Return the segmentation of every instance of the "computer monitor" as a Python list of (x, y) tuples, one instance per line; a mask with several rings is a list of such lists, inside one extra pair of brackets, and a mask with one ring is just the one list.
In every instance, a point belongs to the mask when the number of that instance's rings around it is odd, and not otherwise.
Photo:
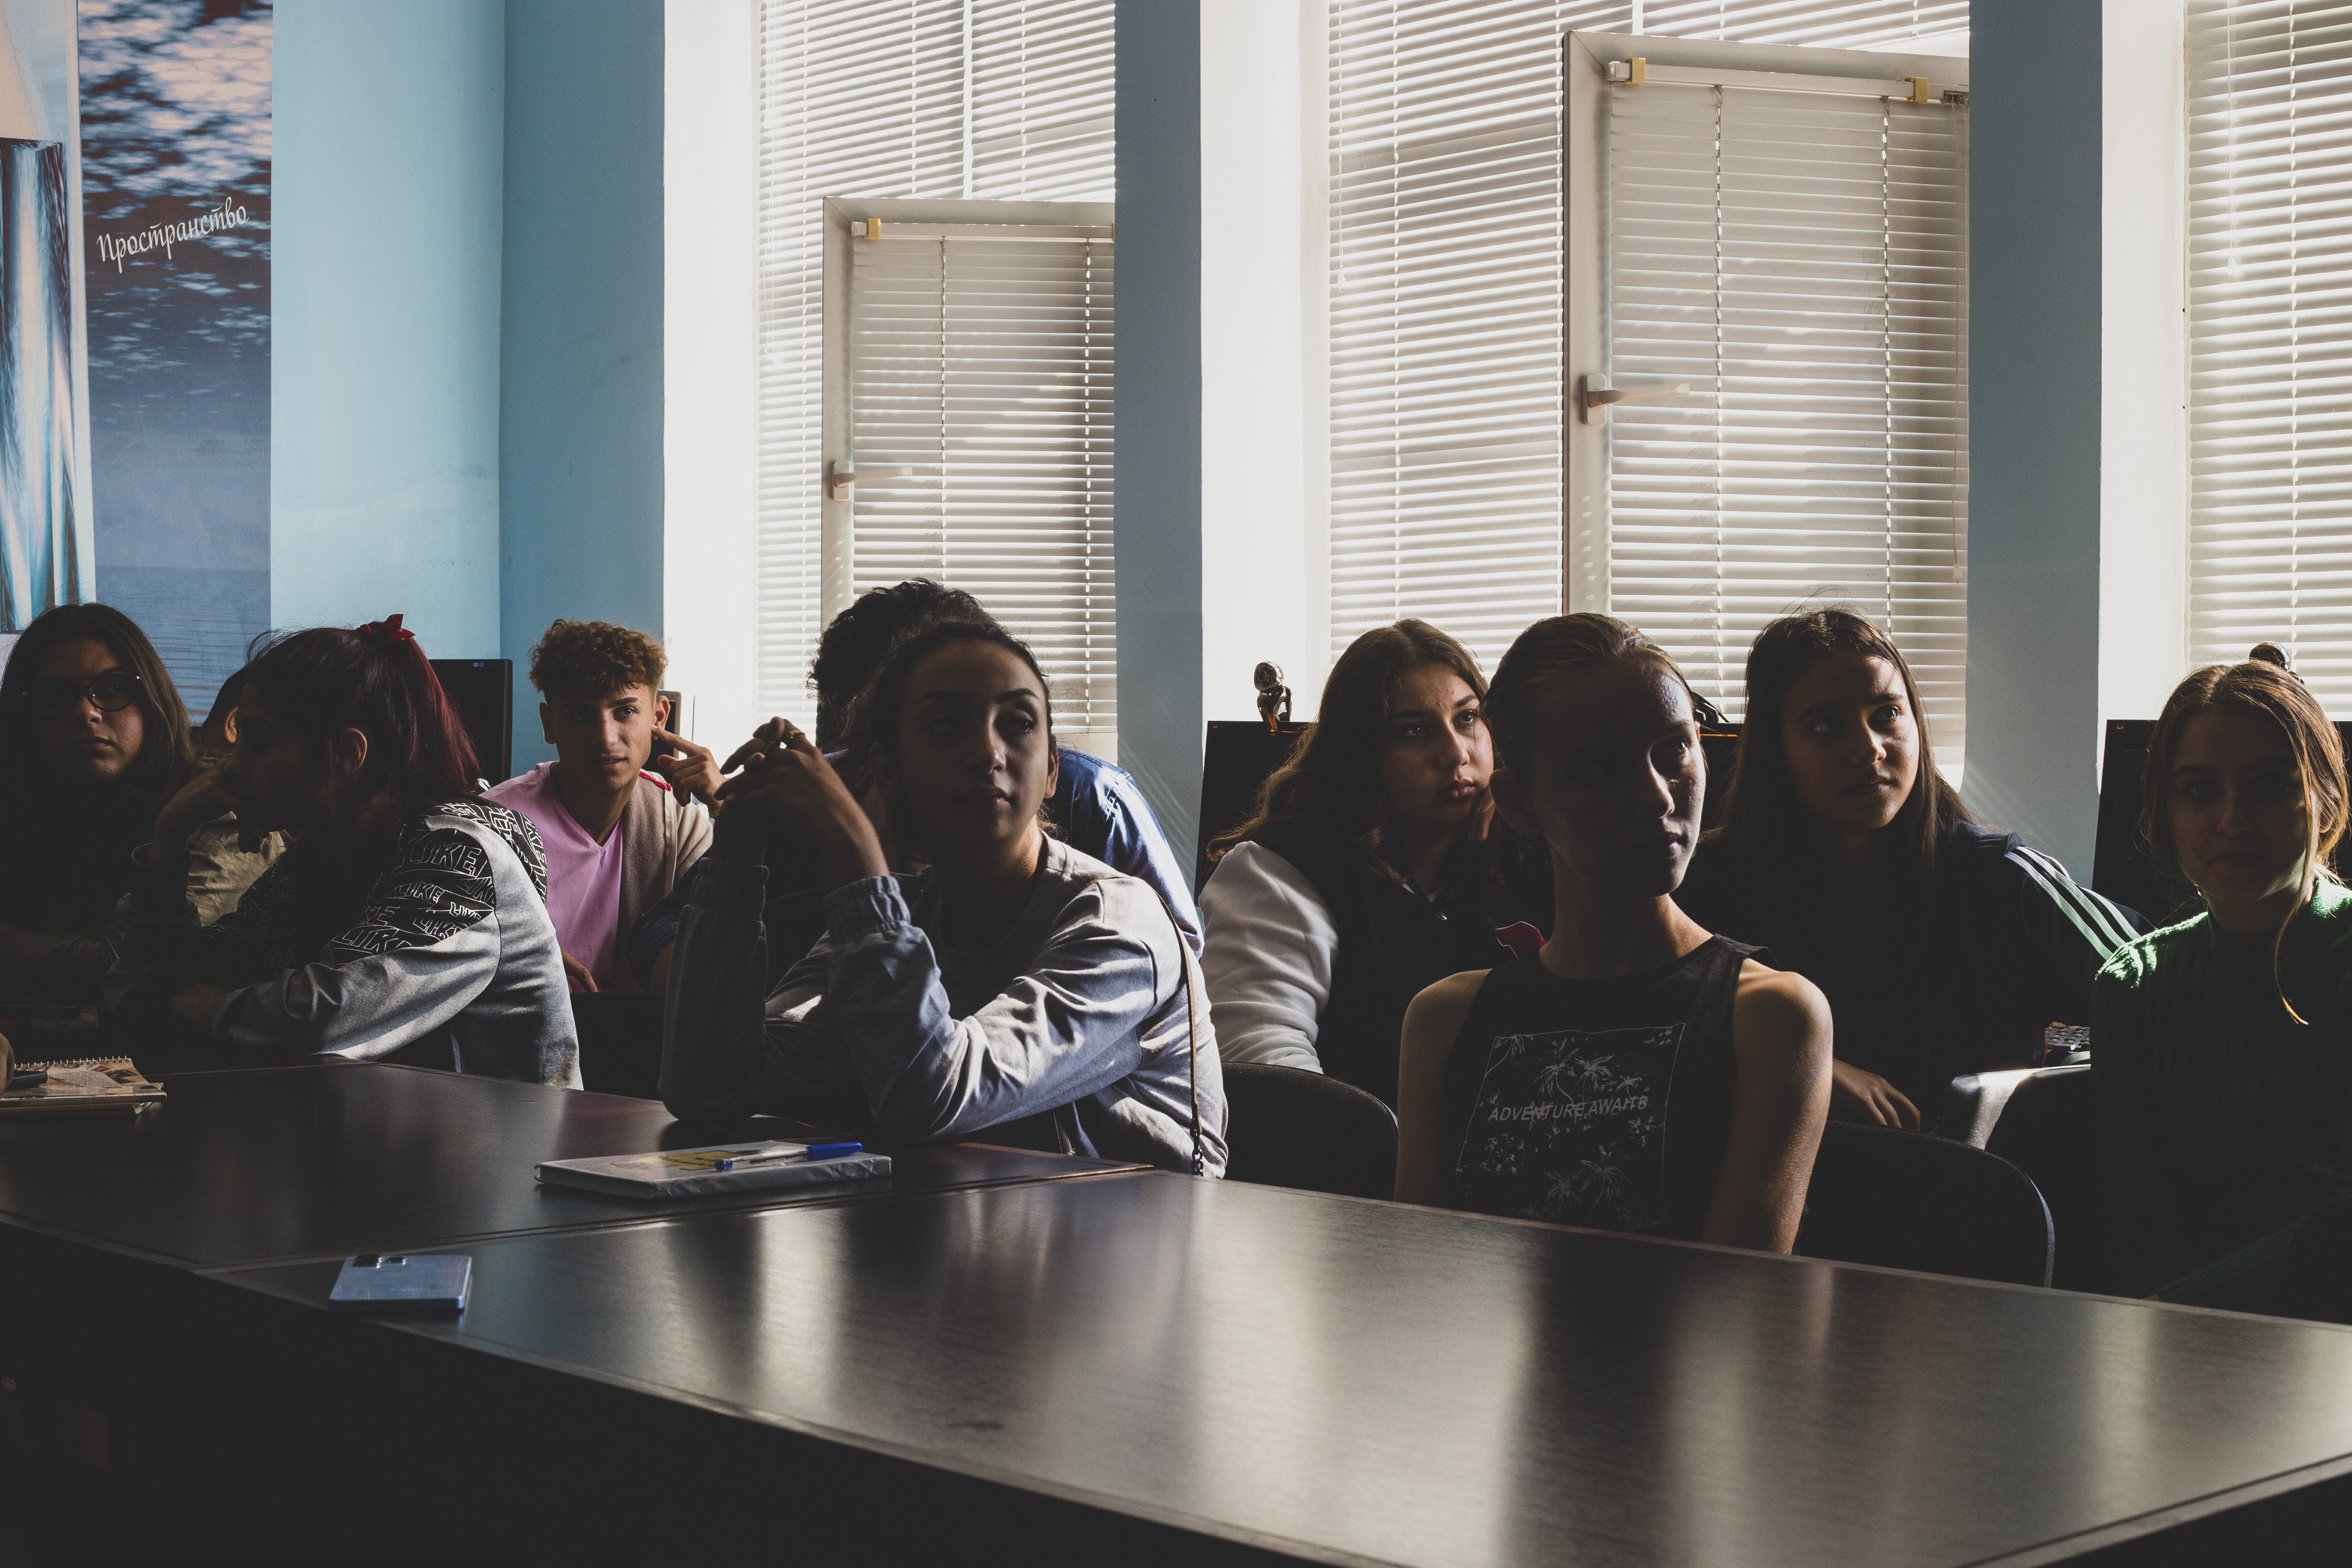
[(444, 689), (454, 705), (474, 747), (483, 777), (495, 785), (512, 775), (513, 660), (500, 659), (434, 659), (430, 661)]

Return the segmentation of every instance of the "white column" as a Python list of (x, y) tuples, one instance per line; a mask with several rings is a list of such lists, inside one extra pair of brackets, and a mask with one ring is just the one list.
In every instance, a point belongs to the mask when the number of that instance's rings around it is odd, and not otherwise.
[(694, 702), (692, 738), (724, 753), (758, 721), (757, 479), (758, 37), (756, 0), (667, 0), (666, 14), (665, 154), (664, 625), (670, 683)]

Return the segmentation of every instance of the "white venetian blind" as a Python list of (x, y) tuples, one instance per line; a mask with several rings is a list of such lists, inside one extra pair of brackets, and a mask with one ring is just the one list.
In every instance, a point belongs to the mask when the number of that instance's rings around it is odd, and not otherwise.
[(852, 240), (851, 423), (857, 468), (909, 467), (912, 474), (854, 489), (853, 580), (857, 592), (920, 575), (969, 590), (1037, 654), (1054, 691), (1057, 727), (1087, 750), (1108, 747), (1116, 729), (1116, 634), (1112, 539), (1112, 240), (1107, 227), (886, 226), (881, 238)]
[(2352, 710), (2352, 5), (2290, 2), (2227, 5), (2194, 0), (2188, 14), (2191, 504), (2190, 521), (2190, 653), (2195, 663), (2241, 660), (2258, 640), (2282, 644), (2320, 700), (2337, 715)]
[(1114, 198), (1113, 2), (1106, 0), (763, 0), (761, 11), (760, 202), (760, 700), (761, 710), (813, 719), (805, 676), (822, 626), (821, 483), (822, 201), (827, 197), (1108, 201)]
[(1328, 7), (1330, 651), (1334, 656), (1362, 630), (1408, 614), (1429, 618), (1461, 637), (1488, 668), (1527, 623), (1561, 608), (1559, 35), (1572, 29), (1835, 47), (1918, 47), (1965, 54), (1968, 0), (1331, 0)]
[(1912, 666), (1939, 751), (1956, 756), (1964, 743), (1966, 426), (1966, 108), (1805, 92), (1657, 84), (1612, 87), (1607, 155), (1608, 370), (1620, 389), (1688, 383), (1688, 396), (1618, 405), (1610, 419), (1610, 608), (1668, 647), (1694, 681), (1738, 717), (1748, 647), (1764, 624), (1809, 601), (1837, 600), (1864, 612), (1892, 636)]

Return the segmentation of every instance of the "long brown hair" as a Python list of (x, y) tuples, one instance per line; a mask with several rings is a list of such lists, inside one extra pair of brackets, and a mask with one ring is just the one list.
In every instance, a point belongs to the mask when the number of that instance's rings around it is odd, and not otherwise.
[(1366, 860), (1387, 876), (1396, 873), (1379, 854), (1390, 807), (1379, 780), (1395, 685), (1403, 676), (1421, 668), (1438, 666), (1458, 675), (1485, 706), (1488, 683), (1470, 653), (1456, 639), (1425, 621), (1409, 618), (1362, 632), (1342, 653), (1326, 680), (1315, 723), (1288, 762), (1267, 778), (1250, 819), (1212, 842), (1213, 859), (1273, 824), (1316, 815), (1333, 821)]
[(2169, 697), (2155, 726), (2143, 766), (2139, 832), (2159, 879), (2184, 903), (2202, 897), (2182, 869), (2169, 819), (2169, 785), (2179, 738), (2189, 720), (2203, 710), (2219, 709), (2264, 719), (2278, 728), (2293, 754), (2303, 793), (2307, 833), (2297, 896), (2273, 938), (2273, 968), (2281, 1004), (2297, 1025), (2306, 1023), (2284, 994), (2279, 959), (2286, 928), (2312, 896), (2319, 877), (2336, 879), (2328, 862), (2347, 829), (2348, 789), (2341, 734), (2299, 678), (2271, 662), (2202, 667), (2186, 678)]
[(1494, 738), (1497, 767), (1526, 767), (1538, 728), (1537, 703), (1540, 694), (1565, 679), (1617, 662), (1648, 662), (1669, 672), (1690, 692), (1689, 681), (1670, 654), (1634, 626), (1603, 614), (1588, 612), (1540, 619), (1518, 636), (1499, 663), (1487, 701), (1488, 728)]
[(33, 763), (31, 689), (37, 668), (48, 653), (64, 643), (87, 638), (101, 642), (139, 680), (138, 702), (144, 723), (140, 749), (125, 769), (120, 784), (124, 795), (141, 798), (174, 792), (194, 775), (198, 767), (186, 711), (177, 689), (150, 639), (131, 617), (110, 605), (93, 603), (58, 605), (38, 616), (16, 642), (0, 674), (0, 715), (5, 715), (7, 762), (5, 781), (6, 789), (21, 800), (41, 793), (43, 784)]
[(1885, 660), (1898, 671), (1918, 738), (1918, 767), (1910, 794), (1889, 827), (1905, 869), (1922, 879), (1933, 871), (1939, 840), (1953, 823), (1975, 820), (1936, 764), (1927, 720), (1913, 673), (1892, 638), (1864, 616), (1842, 607), (1824, 607), (1775, 620), (1759, 633), (1745, 668), (1746, 714), (1718, 826), (1708, 836), (1749, 847), (1796, 845), (1803, 841), (1808, 816), (1795, 791), (1781, 729), (1790, 691), (1818, 658), (1835, 652), (1852, 652)]

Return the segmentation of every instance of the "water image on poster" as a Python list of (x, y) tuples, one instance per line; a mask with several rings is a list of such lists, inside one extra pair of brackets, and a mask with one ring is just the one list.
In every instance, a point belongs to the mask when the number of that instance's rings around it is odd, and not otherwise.
[(131, 615), (153, 639), (194, 717), (201, 718), (223, 678), (243, 663), (247, 642), (268, 626), (269, 584), (271, 9), (268, 0), (78, 0), (91, 489), (99, 598)]
[(89, 597), (88, 520), (80, 486), (72, 352), (71, 247), (65, 146), (54, 141), (0, 139), (0, 634), (20, 631), (43, 611)]

